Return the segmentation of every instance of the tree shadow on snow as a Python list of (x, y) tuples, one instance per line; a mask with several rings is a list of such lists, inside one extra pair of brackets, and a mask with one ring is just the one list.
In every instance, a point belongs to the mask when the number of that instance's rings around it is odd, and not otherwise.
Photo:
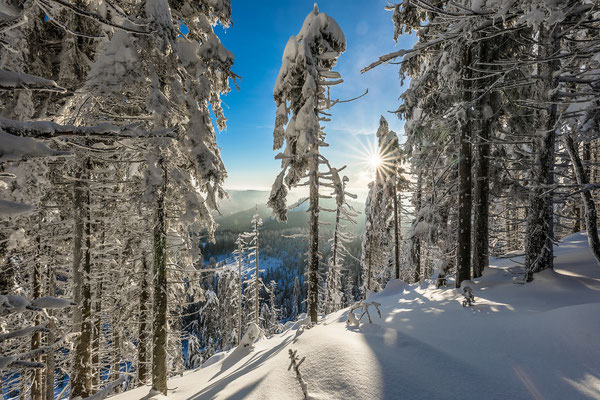
[[(221, 365), (221, 369), (208, 381), (215, 381), (206, 386), (199, 392), (187, 398), (187, 400), (198, 400), (213, 399), (230, 384), (237, 379), (254, 370), (279, 353), (287, 346), (293, 337), (288, 337), (279, 344), (269, 349), (255, 354), (235, 370), (231, 372), (231, 368), (251, 352), (247, 349), (236, 349), (225, 359)], [(227, 398), (234, 399), (241, 399), (246, 397), (264, 378), (264, 377), (246, 386)]]

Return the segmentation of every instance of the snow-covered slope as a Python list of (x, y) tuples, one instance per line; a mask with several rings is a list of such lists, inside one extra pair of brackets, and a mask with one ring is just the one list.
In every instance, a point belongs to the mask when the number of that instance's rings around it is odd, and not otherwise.
[[(382, 318), (356, 328), (348, 328), (345, 323), (348, 309), (327, 317), (310, 330), (293, 328), (270, 339), (258, 341), (253, 350), (241, 349), (216, 356), (211, 365), (169, 381), (169, 398), (190, 400), (211, 399), (302, 399), (303, 395), (294, 373), (289, 370), (288, 349), (294, 349), (307, 360), (300, 367), (312, 398), (323, 399), (600, 399), (600, 268), (589, 251), (585, 235), (577, 234), (569, 237), (556, 249), (556, 270), (538, 273), (532, 283), (522, 284), (522, 270), (518, 263), (521, 259), (495, 259), (483, 278), (468, 284), (474, 289), (476, 304), (471, 308), (461, 307), (462, 297), (454, 288), (435, 289), (432, 285), (407, 285), (397, 281), (390, 282), (385, 290), (369, 298), (382, 304)], [(114, 397), (119, 399), (162, 398), (148, 395), (148, 388), (140, 388)]]

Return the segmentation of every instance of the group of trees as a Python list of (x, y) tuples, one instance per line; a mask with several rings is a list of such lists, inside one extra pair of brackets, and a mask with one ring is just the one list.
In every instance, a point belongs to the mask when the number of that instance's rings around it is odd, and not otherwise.
[[(415, 32), (418, 40), (414, 46), (381, 57), (362, 72), (399, 58), (401, 79), (410, 78), (410, 86), (401, 96), (403, 103), (396, 112), (405, 121), (404, 161), (410, 166), (413, 215), (413, 223), (405, 239), (405, 279), (411, 282), (428, 277), (431, 270), (439, 269), (439, 284), (455, 270), (457, 288), (463, 281), (481, 276), (488, 263), (490, 254), (516, 250), (525, 250), (525, 281), (533, 280), (535, 273), (553, 267), (553, 245), (559, 237), (582, 229), (582, 219), (594, 254), (600, 254), (594, 198), (597, 151), (594, 145), (600, 134), (600, 38), (598, 34), (600, 11), (593, 2), (578, 0), (543, 1), (407, 0), (389, 7), (395, 28), (394, 39), (405, 33)], [(385, 201), (374, 195), (367, 206), (379, 210), (366, 218), (388, 218)]]
[[(224, 193), (221, 186), (226, 176), (210, 114), (215, 116), (218, 130), (226, 126), (219, 95), (228, 92), (234, 55), (223, 47), (213, 30), (214, 25), (229, 26), (231, 11), (229, 0), (199, 2), (156, 0), (141, 2), (69, 2), (51, 0), (38, 2), (18, 2), (2, 9), (0, 38), (0, 190), (2, 219), (0, 229), (0, 293), (31, 300), (31, 305), (47, 296), (73, 299), (74, 307), (51, 311), (42, 306), (17, 309), (7, 300), (1, 330), (22, 333), (1, 336), (0, 353), (13, 361), (1, 364), (2, 391), (36, 399), (53, 399), (61, 377), (63, 395), (85, 398), (95, 393), (151, 383), (154, 390), (167, 394), (167, 376), (184, 369), (181, 351), (181, 314), (185, 305), (171, 300), (176, 296), (188, 298), (190, 302), (200, 301), (199, 236), (190, 233), (204, 230), (211, 239), (215, 228), (210, 212)], [(185, 35), (178, 30), (182, 22), (190, 29)]]

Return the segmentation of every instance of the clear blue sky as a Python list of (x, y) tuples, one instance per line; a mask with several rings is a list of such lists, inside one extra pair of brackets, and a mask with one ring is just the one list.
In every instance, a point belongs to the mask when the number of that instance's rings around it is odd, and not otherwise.
[[(235, 90), (223, 97), (228, 124), (228, 129), (217, 136), (229, 177), (224, 186), (230, 189), (269, 189), (280, 169), (280, 164), (274, 157), (276, 153), (272, 149), (272, 135), (275, 111), (272, 91), (281, 63), (283, 51), (289, 37), (297, 34), (306, 16), (313, 8), (314, 1), (302, 0), (232, 0), (232, 26), (224, 32), (218, 29), (222, 43), (235, 54), (234, 72), (241, 76), (240, 91)], [(415, 39), (411, 37), (402, 38), (396, 46), (393, 40), (393, 27), (390, 12), (383, 9), (389, 3), (384, 0), (324, 0), (318, 3), (321, 12), (325, 12), (336, 20), (346, 35), (347, 51), (341, 56), (335, 69), (340, 72), (345, 82), (332, 88), (332, 98), (352, 98), (369, 89), (369, 94), (358, 101), (333, 107), (333, 119), (325, 125), (330, 147), (323, 152), (335, 166), (349, 165), (346, 173), (350, 179), (350, 187), (358, 191), (365, 188), (371, 178), (357, 158), (361, 149), (373, 142), (380, 115), (385, 115), (392, 129), (401, 134), (403, 123), (387, 111), (398, 108), (401, 89), (397, 65), (384, 65), (361, 76), (360, 70), (381, 55), (412, 45)]]

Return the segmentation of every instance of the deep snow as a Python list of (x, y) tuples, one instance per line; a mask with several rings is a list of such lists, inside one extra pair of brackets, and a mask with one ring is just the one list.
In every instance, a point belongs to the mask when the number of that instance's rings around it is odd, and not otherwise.
[[(398, 281), (391, 281), (385, 290), (368, 298), (381, 303), (382, 319), (375, 318), (373, 323), (350, 328), (345, 325), (348, 309), (327, 316), (316, 326), (308, 330), (298, 329), (300, 323), (282, 334), (257, 342), (254, 349), (237, 349), (209, 360), (210, 365), (169, 381), (169, 399), (303, 399), (302, 392), (294, 373), (289, 370), (288, 348), (297, 350), (300, 357), (307, 356), (300, 368), (311, 397), (319, 399), (600, 399), (600, 268), (589, 251), (585, 234), (575, 234), (565, 239), (556, 250), (556, 270), (538, 273), (532, 283), (522, 284), (522, 257), (493, 259), (483, 278), (465, 283), (474, 289), (475, 307), (462, 308), (462, 295), (449, 284), (448, 288), (436, 289), (430, 281), (419, 285), (407, 285)], [(114, 400), (159, 399), (163, 396), (148, 395), (148, 386), (115, 396)]]

